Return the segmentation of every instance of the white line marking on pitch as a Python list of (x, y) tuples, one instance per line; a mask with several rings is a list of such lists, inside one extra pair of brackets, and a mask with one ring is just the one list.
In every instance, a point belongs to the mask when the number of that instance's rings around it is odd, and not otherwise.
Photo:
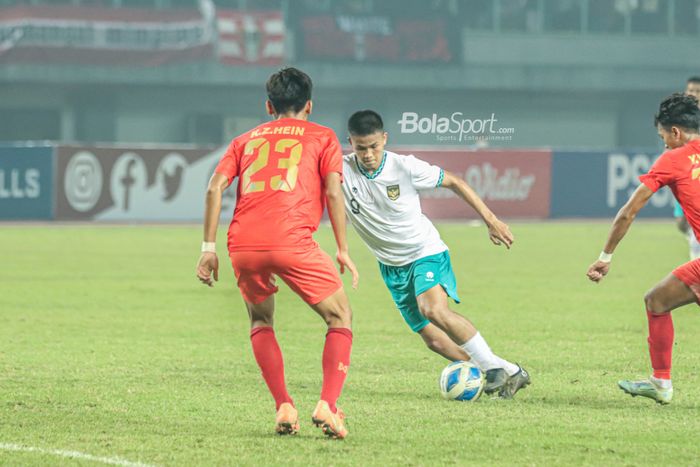
[(47, 449), (8, 443), (0, 443), (0, 450), (20, 452), (32, 452), (57, 456), (91, 461), (106, 464), (127, 467), (155, 467), (152, 465), (138, 462), (134, 462), (116, 457), (104, 457), (94, 456), (89, 454), (76, 451), (72, 451), (53, 449)]

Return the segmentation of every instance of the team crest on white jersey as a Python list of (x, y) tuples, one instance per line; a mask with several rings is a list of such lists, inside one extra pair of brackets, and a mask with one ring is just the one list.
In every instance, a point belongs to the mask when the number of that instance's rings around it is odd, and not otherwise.
[(400, 186), (398, 185), (389, 185), (391, 186), (387, 186), (387, 196), (388, 196), (390, 200), (395, 201), (399, 198), (400, 194)]

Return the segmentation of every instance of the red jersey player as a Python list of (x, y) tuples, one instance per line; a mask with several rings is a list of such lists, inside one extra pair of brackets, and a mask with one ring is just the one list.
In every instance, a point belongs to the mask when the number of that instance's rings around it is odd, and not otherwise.
[[(587, 274), (590, 280), (598, 282), (608, 273), (613, 252), (639, 211), (660, 187), (669, 186), (682, 208), (695, 235), (700, 235), (700, 111), (697, 100), (693, 97), (677, 93), (670, 96), (663, 101), (655, 118), (655, 123), (659, 134), (668, 150), (661, 155), (648, 172), (640, 177), (641, 184), (618, 213), (614, 221), (605, 246), (598, 260), (589, 267)], [(672, 400), (671, 367), (674, 332), (671, 311), (681, 306), (694, 302), (700, 303), (700, 258), (679, 266), (648, 292), (645, 297), (649, 334), (648, 341), (653, 375), (648, 379), (637, 381), (622, 380), (618, 382), (619, 387), (628, 394), (649, 397), (662, 404), (667, 404)]]
[(338, 139), (331, 129), (307, 121), (312, 109), (311, 95), (312, 83), (306, 74), (294, 68), (286, 68), (272, 75), (266, 83), (267, 94), (266, 109), (275, 118), (234, 139), (220, 161), (208, 185), (202, 252), (197, 268), (197, 276), (202, 283), (213, 286), (212, 278), (218, 281), (218, 261), (215, 251), (215, 240), (223, 192), (238, 176), (237, 203), (228, 234), (228, 249), (240, 291), (246, 304), (251, 322), (251, 341), (254, 355), (267, 385), (275, 400), (277, 409), (276, 430), (279, 434), (296, 434), (299, 428), (297, 412), (285, 386), (283, 358), (273, 330), (275, 276), (280, 278), (324, 319), (328, 327), (322, 361), (323, 375), (321, 398), (311, 418), (330, 437), (343, 438), (347, 435), (341, 410), (335, 407), (348, 371), (352, 340), (350, 307), (339, 276), (330, 257), (322, 251), (312, 237), (319, 224), (326, 201), (338, 249), (336, 258), (342, 273), (347, 267), (353, 275), (353, 287), (357, 286), (358, 274), (350, 257), (346, 240), (344, 198), (341, 190), (342, 174), (342, 155)]

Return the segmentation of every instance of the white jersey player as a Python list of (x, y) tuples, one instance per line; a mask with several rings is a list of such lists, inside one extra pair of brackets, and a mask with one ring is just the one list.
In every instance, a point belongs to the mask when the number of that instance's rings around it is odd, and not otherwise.
[(488, 226), (490, 239), (497, 245), (505, 245), (508, 249), (514, 240), (508, 226), (495, 216), (466, 182), (453, 174), (410, 155), (399, 155), (384, 149), (387, 139), (381, 118), (375, 111), (363, 110), (352, 115), (348, 121), (349, 140), (354, 152), (344, 157), (343, 175), (344, 179), (343, 188), (348, 216), (357, 232), (377, 258), (382, 276), (396, 305), (409, 327), (420, 335), (430, 349), (450, 360), (470, 360), (486, 372), (485, 393), (490, 394), (496, 393), (503, 398), (510, 398), (520, 389), (530, 383), (529, 375), (524, 369), (495, 355), (484, 339), (469, 320), (449, 308), (448, 297), (459, 303), (455, 276), (452, 270), (448, 248), (433, 225), (421, 210), (419, 190), (436, 189), (442, 187), (450, 189), (476, 210)]

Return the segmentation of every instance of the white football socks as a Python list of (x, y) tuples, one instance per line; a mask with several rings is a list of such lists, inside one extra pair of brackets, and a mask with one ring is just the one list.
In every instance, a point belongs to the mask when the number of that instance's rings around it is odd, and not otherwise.
[(485, 371), (496, 368), (503, 368), (509, 376), (516, 374), (520, 369), (518, 366), (501, 358), (494, 354), (484, 339), (478, 331), (471, 339), (460, 346), (470, 357), (475, 364), (480, 368)]

